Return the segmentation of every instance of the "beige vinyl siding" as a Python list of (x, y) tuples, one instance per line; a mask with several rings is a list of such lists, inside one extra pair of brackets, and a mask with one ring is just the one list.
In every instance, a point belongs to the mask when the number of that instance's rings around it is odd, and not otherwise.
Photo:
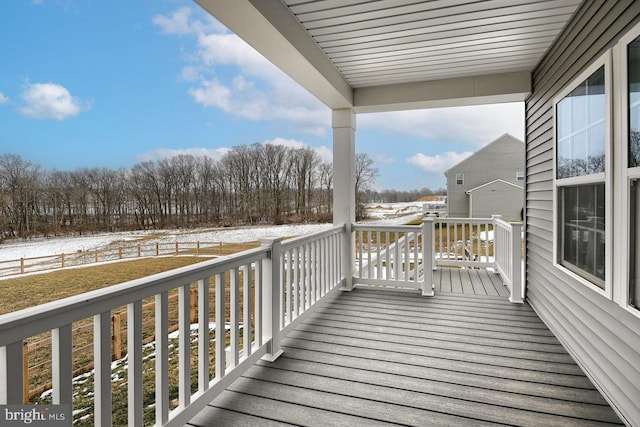
[[(607, 398), (629, 424), (637, 425), (640, 420), (640, 319), (610, 300), (575, 280), (553, 265), (553, 98), (568, 84), (607, 49), (614, 45), (622, 34), (640, 18), (640, 1), (604, 1), (585, 1), (533, 73), (533, 95), (526, 101), (527, 146), (526, 153), (527, 175), (526, 181), (527, 249), (527, 296), (530, 303)], [(627, 286), (614, 277), (613, 286)]]

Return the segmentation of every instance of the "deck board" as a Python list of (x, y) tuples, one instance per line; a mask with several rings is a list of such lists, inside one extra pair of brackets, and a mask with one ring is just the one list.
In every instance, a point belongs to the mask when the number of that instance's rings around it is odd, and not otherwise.
[(474, 294), (481, 295), (487, 295), (484, 285), (480, 277), (482, 271), (482, 275), (489, 274), (483, 270), (477, 270), (469, 269), (468, 271), (469, 273), (474, 292)]
[(460, 273), (461, 269), (450, 269), (451, 279), (451, 292), (458, 293), (463, 293), (462, 281), (460, 275)]
[(272, 364), (261, 360), (189, 423), (194, 426), (231, 425), (339, 425), (483, 425), (580, 426), (620, 424), (620, 420), (556, 339), (526, 303), (521, 305), (509, 304), (505, 297), (441, 292), (430, 298), (413, 293), (366, 288), (357, 288), (322, 303), (319, 309), (299, 324), (282, 342), (283, 355)]
[(473, 292), (473, 287), (469, 273), (469, 269), (460, 269), (460, 274), (462, 285), (462, 293), (468, 294), (472, 294)]
[(500, 296), (509, 297), (510, 293), (506, 286), (502, 282), (499, 275), (494, 273), (495, 274), (488, 274), (489, 279), (491, 280), (495, 288)]

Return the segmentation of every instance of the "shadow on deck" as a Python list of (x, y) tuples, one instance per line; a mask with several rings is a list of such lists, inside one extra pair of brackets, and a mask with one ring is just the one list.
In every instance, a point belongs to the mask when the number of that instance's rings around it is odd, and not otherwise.
[[(283, 340), (284, 354), (274, 363), (260, 361), (190, 422), (194, 426), (344, 425), (353, 426), (396, 425), (507, 425), (578, 426), (619, 424), (620, 420), (570, 356), (528, 305), (512, 305), (502, 296), (448, 293), (443, 289), (430, 299), (412, 293), (364, 288), (358, 288), (326, 302)], [(460, 290), (466, 289), (461, 279)]]

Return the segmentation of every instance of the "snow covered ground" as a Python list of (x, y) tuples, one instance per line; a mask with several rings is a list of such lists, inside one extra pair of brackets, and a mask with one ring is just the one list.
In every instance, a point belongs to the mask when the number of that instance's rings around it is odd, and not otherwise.
[[(223, 228), (191, 230), (157, 230), (109, 233), (72, 237), (62, 237), (5, 243), (0, 245), (0, 261), (17, 260), (21, 258), (31, 258), (43, 256), (75, 253), (81, 251), (89, 251), (106, 248), (115, 245), (121, 246), (127, 242), (133, 244), (142, 239), (146, 243), (205, 242), (239, 243), (255, 241), (262, 238), (277, 237), (288, 237), (306, 235), (331, 228), (332, 224), (295, 224), (293, 225), (267, 226), (256, 226), (240, 228)], [(366, 224), (382, 224), (393, 225), (404, 224), (421, 215), (421, 210), (402, 207), (409, 204), (393, 204), (387, 209), (372, 210), (372, 220)], [(158, 236), (149, 240), (150, 235)]]
[(424, 202), (403, 202), (401, 203), (370, 203), (365, 205), (365, 209), (369, 217), (373, 219), (378, 219), (385, 220), (401, 217), (405, 215), (418, 214), (422, 214)]

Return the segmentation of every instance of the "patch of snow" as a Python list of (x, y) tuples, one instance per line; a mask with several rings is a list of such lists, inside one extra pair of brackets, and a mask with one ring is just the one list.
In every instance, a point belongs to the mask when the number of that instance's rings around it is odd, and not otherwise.
[(488, 241), (493, 241), (494, 239), (494, 230), (490, 230), (488, 231), (481, 231), (479, 234), (479, 236), (480, 240), (485, 241), (490, 240)]
[[(250, 242), (265, 238), (302, 236), (329, 229), (333, 224), (288, 224), (276, 226), (258, 226), (188, 230), (143, 230), (139, 231), (93, 234), (84, 236), (41, 238), (27, 241), (11, 242), (0, 244), (0, 262), (25, 258), (31, 258), (92, 251), (112, 246), (120, 242), (135, 242), (144, 240), (144, 244), (194, 242), (199, 241), (205, 243), (239, 243)], [(405, 224), (422, 215), (422, 202), (417, 202), (384, 204), (376, 203), (367, 205), (367, 212), (372, 219), (366, 224), (396, 225)], [(157, 236), (152, 239), (148, 236)]]
[[(197, 339), (197, 333), (199, 329), (199, 323), (191, 323), (190, 326), (191, 335), (195, 335)], [(179, 330), (175, 330), (177, 331), (172, 332), (168, 335), (168, 339), (178, 339), (180, 334), (179, 335)], [(209, 322), (209, 331), (216, 331), (216, 322)], [(231, 330), (231, 323), (225, 323), (225, 330), (227, 331)], [(239, 329), (242, 329), (243, 327), (242, 323), (239, 324)]]
[(191, 230), (159, 230), (105, 233), (85, 236), (45, 238), (26, 241), (5, 243), (0, 245), (0, 261), (17, 260), (21, 258), (28, 258), (90, 251), (105, 248), (118, 242), (134, 242), (150, 235), (158, 235), (157, 239), (144, 239), (144, 244), (185, 242), (232, 243), (240, 243), (256, 241), (262, 238), (299, 236), (313, 233), (331, 228), (333, 224), (293, 224), (291, 225), (269, 226), (257, 226), (237, 228), (222, 228)]

